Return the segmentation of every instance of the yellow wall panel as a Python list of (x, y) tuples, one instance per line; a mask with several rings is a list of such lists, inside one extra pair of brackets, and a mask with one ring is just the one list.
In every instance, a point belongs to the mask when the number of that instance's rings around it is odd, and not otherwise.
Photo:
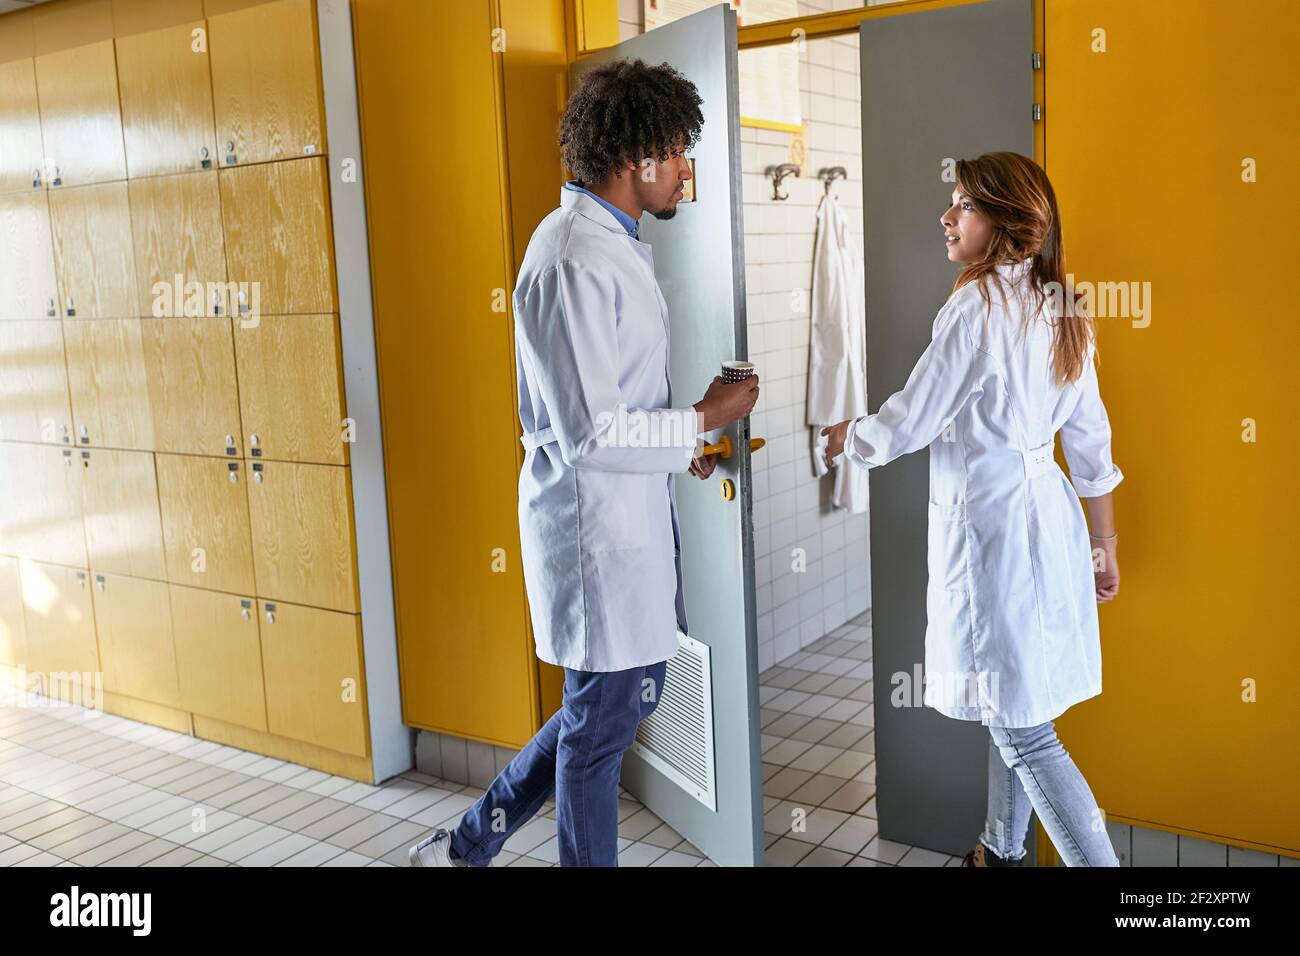
[(32, 10), (28, 9), (11, 12), (0, 19), (0, 63), (6, 63), (21, 59), (29, 59), (35, 56), (36, 51)]
[(127, 169), (132, 178), (218, 167), (213, 121), (212, 99), (204, 25), (202, 21), (117, 39), (116, 43), (119, 83)]
[(43, 165), (43, 150), (35, 81), (34, 60), (23, 59), (0, 64), (0, 129), (4, 129), (4, 135), (0, 137), (0, 193), (33, 188), (33, 180), (44, 184)]
[(147, 452), (96, 449), (80, 451), (79, 457), (83, 473), (83, 506), (88, 559), (91, 570), (165, 581), (166, 573), (158, 492), (153, 453)]
[(65, 363), (63, 331), (60, 322), (38, 321), (34, 322), (0, 322), (0, 440), (65, 444), (71, 441), (71, 417), (68, 402), (69, 385)]
[(41, 54), (89, 44), (113, 37), (112, 0), (59, 0), (40, 4), (34, 11), (34, 29), (36, 52)]
[(68, 387), (71, 395), (74, 439), (77, 445), (128, 449), (151, 450), (155, 445), (148, 383), (140, 318), (124, 319), (70, 320), (62, 323), (67, 363)]
[(245, 465), (239, 461), (205, 457), (158, 454), (155, 458), (168, 581), (202, 588), (252, 594), (254, 590), (254, 580)]
[(74, 186), (124, 179), (126, 174), (113, 41), (107, 38), (97, 43), (38, 56), (35, 60), (47, 173), (50, 186)]
[(173, 623), (173, 637), (180, 690), (180, 704), (187, 710), (261, 731), (267, 730), (260, 642), (255, 603), (251, 597), (213, 592), (173, 585), (169, 588)]
[(264, 315), (336, 312), (333, 257), (325, 159), (313, 158), (219, 171), (229, 280), (240, 283), (256, 283), (260, 291), (250, 306)]
[(241, 433), (238, 396), (230, 319), (223, 317), (200, 318), (140, 319), (156, 450), (233, 457), (240, 455)]
[(343, 385), (337, 315), (283, 315), (262, 317), (259, 323), (244, 328), (237, 322), (234, 329), (242, 423), (249, 456), (261, 459), (346, 464), (346, 444), (343, 440)]
[(121, 575), (94, 573), (92, 594), (104, 690), (171, 707), (180, 706), (180, 699), (173, 639), (168, 585), (162, 581), (143, 580)]
[(114, 25), (114, 35), (120, 38), (202, 20), (205, 14), (202, 0), (111, 0)]
[(56, 300), (59, 294), (56, 276), (49, 206), (46, 191), (30, 190), (25, 192), (0, 195), (0, 319), (23, 319), (56, 318), (60, 314)]
[(136, 285), (127, 184), (122, 181), (51, 191), (49, 201), (61, 303), (68, 318), (119, 318), (137, 315)]
[[(1114, 436), (1114, 459), (1127, 477), (1114, 491), (1123, 582), (1118, 598), (1100, 608), (1105, 691), (1059, 718), (1060, 736), (1082, 767), (1107, 817), (1291, 855), (1300, 855), (1300, 762), (1277, 755), (1293, 751), (1300, 720), (1300, 651), (1295, 638), (1293, 533), (1300, 523), (1294, 477), (1300, 464), (1300, 431), (1296, 427), (1294, 357), (1300, 349), (1290, 284), (1282, 278), (1294, 269), (1292, 226), (1280, 211), (1291, 205), (1300, 137), (1295, 117), (1294, 38), (1300, 34), (1300, 7), (1285, 0), (1264, 0), (1246, 5), (1188, 0), (1177, 7), (1114, 0), (1052, 0), (1046, 6), (1046, 165), (1060, 203), (1069, 273), (1077, 284), (1115, 282), (1139, 296), (1144, 308), (1099, 317), (1099, 374)], [(1097, 51), (1098, 29), (1104, 30), (1105, 52)]]
[(94, 674), (100, 670), (88, 571), (23, 559), (20, 563), (20, 571), (26, 633), (26, 666), (29, 672), (42, 672), (48, 681), (52, 673), (69, 672)]
[(326, 149), (320, 92), (314, 4), (309, 0), (280, 0), (210, 17), (209, 28), (214, 108), (220, 158), (222, 165), (254, 163), (325, 153)]
[(363, 688), (360, 616), (289, 604), (263, 601), (259, 606), (269, 732), (336, 750), (361, 755), (367, 753), (367, 718)]
[(82, 468), (77, 464), (75, 451), (68, 447), (0, 442), (0, 552), (38, 561), (83, 568), (88, 567), (83, 524)]
[(350, 479), (348, 468), (336, 466), (275, 462), (252, 462), (248, 493), (258, 597), (350, 612), (359, 610), (356, 584)]

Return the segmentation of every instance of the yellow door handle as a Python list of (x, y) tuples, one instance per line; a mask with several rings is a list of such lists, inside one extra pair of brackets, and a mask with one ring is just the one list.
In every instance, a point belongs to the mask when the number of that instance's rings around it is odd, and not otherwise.
[[(724, 459), (730, 459), (733, 449), (732, 442), (729, 435), (723, 435), (717, 443), (704, 446), (703, 455), (718, 455)], [(750, 443), (751, 453), (765, 446), (765, 439), (759, 438), (751, 438)]]

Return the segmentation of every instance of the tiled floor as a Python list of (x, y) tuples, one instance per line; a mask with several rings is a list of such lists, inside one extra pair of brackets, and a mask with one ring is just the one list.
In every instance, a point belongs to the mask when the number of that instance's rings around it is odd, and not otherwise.
[[(410, 771), (377, 787), (113, 716), (32, 699), (26, 706), (0, 706), (0, 866), (106, 865), (145, 866), (405, 866), (408, 846), (436, 826), (454, 822), (482, 791)], [(956, 858), (878, 839), (875, 819), (869, 623), (861, 617), (762, 675), (762, 740), (768, 864), (779, 866), (954, 865)], [(620, 811), (621, 865), (680, 866), (711, 865), (701, 853), (626, 793)], [(553, 802), (511, 837), (495, 865), (554, 865), (557, 861)]]

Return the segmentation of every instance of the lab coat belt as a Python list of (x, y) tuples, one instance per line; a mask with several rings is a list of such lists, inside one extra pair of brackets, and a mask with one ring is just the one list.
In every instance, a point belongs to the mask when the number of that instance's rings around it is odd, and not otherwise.
[(548, 427), (532, 432), (526, 432), (520, 436), (520, 440), (524, 447), (525, 451), (529, 451), (541, 446), (558, 440), (552, 428)]
[(1026, 477), (1030, 479), (1048, 473), (1057, 467), (1054, 457), (1054, 447), (1056, 442), (1053, 440), (1029, 450), (1021, 452), (1025, 464)]

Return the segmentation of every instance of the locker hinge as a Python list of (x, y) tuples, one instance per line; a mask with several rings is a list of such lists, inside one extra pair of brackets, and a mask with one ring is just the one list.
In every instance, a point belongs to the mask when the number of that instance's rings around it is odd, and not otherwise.
[(1041, 121), (1042, 117), (1042, 106), (1038, 103), (1034, 103), (1032, 109), (1032, 116), (1034, 121)]
[(1032, 67), (1034, 70), (1038, 70), (1042, 69), (1042, 54), (1038, 51), (1033, 51), (1032, 56)]

